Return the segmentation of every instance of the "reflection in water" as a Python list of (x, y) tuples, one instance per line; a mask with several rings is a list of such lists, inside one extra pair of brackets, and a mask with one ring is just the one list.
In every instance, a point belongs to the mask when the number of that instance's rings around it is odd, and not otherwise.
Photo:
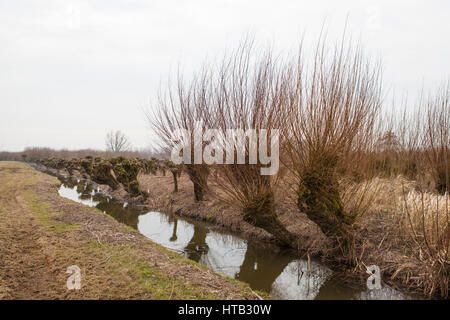
[(245, 282), (255, 289), (271, 292), (273, 296), (285, 299), (314, 299), (318, 292), (321, 285), (332, 272), (315, 262), (311, 262), (309, 273), (306, 261), (297, 259), (289, 252), (282, 251), (276, 252), (242, 239), (233, 235), (210, 230), (206, 225), (197, 222), (193, 224), (175, 217), (156, 212), (151, 212), (144, 215), (139, 216), (138, 230), (143, 234), (162, 245), (182, 253), (185, 257), (201, 263), (218, 272)]
[[(177, 231), (178, 219), (174, 219), (173, 227), (173, 231), (172, 236), (169, 240), (172, 242), (177, 240), (177, 234), (176, 236)], [(170, 219), (171, 220), (169, 217), (169, 223), (171, 222)]]
[(64, 196), (62, 197), (68, 198), (77, 202), (80, 202), (91, 207), (96, 207), (100, 202), (99, 198), (96, 200), (94, 196), (90, 195), (89, 197), (84, 196), (83, 193), (86, 187), (81, 184), (77, 185), (76, 184), (76, 180), (68, 180), (68, 181), (64, 183), (62, 187), (59, 190), (59, 195)]
[(191, 239), (187, 245), (184, 249), (184, 251), (187, 255), (188, 258), (194, 261), (199, 262), (201, 257), (208, 254), (208, 250), (209, 248), (206, 242), (206, 236), (208, 232), (206, 228), (194, 225), (194, 233)]
[(184, 249), (193, 237), (194, 233), (194, 226), (188, 222), (174, 218), (169, 215), (159, 214), (151, 214), (147, 213), (138, 217), (138, 231), (142, 234), (165, 247), (179, 252), (186, 256)]
[(86, 184), (80, 183), (73, 179), (68, 179), (70, 180), (64, 181), (58, 192), (62, 196), (78, 202), (80, 202), (91, 207), (95, 207), (104, 212), (114, 217), (118, 221), (134, 228), (137, 229), (139, 215), (144, 213), (132, 207), (123, 208), (123, 205), (112, 199), (108, 198), (101, 194), (97, 193), (92, 184)]
[(272, 292), (276, 292), (276, 295), (282, 299), (288, 299), (305, 300), (316, 299), (319, 292), (323, 284), (332, 273), (332, 271), (314, 261), (310, 262), (309, 267), (307, 261), (297, 259), (297, 260), (290, 262), (280, 275), (275, 281), (272, 286)]
[(342, 285), (336, 277), (331, 276), (323, 283), (316, 297), (317, 300), (327, 300), (344, 299), (348, 300), (350, 299), (354, 299), (358, 291), (346, 286), (342, 286)]
[(120, 222), (132, 227), (132, 228), (137, 229), (138, 223), (138, 216), (143, 213), (135, 208), (129, 207), (123, 208), (123, 206), (112, 199), (107, 202), (100, 202), (96, 207), (102, 211), (110, 215)]
[(145, 213), (129, 206), (124, 206), (94, 190), (94, 185), (79, 183), (75, 180), (64, 181), (58, 193), (62, 196), (98, 209), (112, 216), (117, 220), (136, 229), (145, 236), (165, 247), (178, 252), (188, 258), (203, 264), (220, 273), (247, 283), (254, 289), (270, 292), (273, 297), (284, 299), (405, 299), (402, 294), (388, 287), (379, 290), (369, 291), (351, 289), (339, 282), (337, 277), (333, 277), (333, 272), (326, 267), (314, 261), (309, 262), (298, 258), (291, 252), (270, 250), (253, 242), (250, 242), (230, 233), (214, 231), (206, 224), (195, 221), (188, 221), (175, 216), (156, 212)]
[(206, 239), (209, 249), (208, 254), (203, 256), (200, 261), (217, 272), (224, 274), (235, 279), (240, 270), (240, 267), (244, 260), (247, 249), (247, 242), (239, 238), (229, 234), (213, 232), (210, 232)]
[(255, 246), (250, 245), (245, 253), (245, 257), (236, 278), (251, 284), (253, 288), (269, 292), (271, 291), (272, 285), (285, 268), (293, 259), (292, 255), (289, 255), (281, 253), (277, 253)]

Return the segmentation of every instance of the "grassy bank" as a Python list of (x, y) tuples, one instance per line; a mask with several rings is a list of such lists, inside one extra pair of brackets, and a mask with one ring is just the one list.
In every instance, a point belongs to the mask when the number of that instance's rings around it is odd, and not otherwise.
[[(0, 272), (0, 299), (257, 299), (257, 295), (245, 284), (219, 275), (205, 267), (184, 258), (157, 245), (135, 231), (121, 224), (94, 208), (90, 208), (60, 197), (57, 193), (58, 179), (36, 171), (24, 163), (12, 162), (0, 162)], [(65, 284), (69, 275), (66, 271), (70, 265), (77, 265), (81, 270), (81, 290), (68, 290)]]

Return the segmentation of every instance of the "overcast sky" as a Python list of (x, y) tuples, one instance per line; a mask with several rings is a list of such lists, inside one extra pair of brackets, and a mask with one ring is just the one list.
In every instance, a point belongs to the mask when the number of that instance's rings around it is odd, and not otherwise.
[(142, 109), (148, 108), (162, 81), (175, 72), (179, 65), (187, 72), (199, 66), (204, 59), (218, 56), (227, 48), (234, 48), (246, 33), (252, 33), (258, 42), (274, 44), (278, 50), (292, 50), (303, 33), (314, 39), (325, 21), (330, 39), (342, 33), (348, 15), (347, 30), (360, 40), (370, 53), (381, 58), (383, 67), (383, 86), (387, 92), (415, 93), (423, 87), (428, 89), (436, 86), (450, 75), (450, 1), (394, 1), (349, 1), (223, 0), (181, 1), (169, 0), (100, 0), (78, 1), (0, 0), (0, 150), (19, 151), (28, 146), (47, 146), (55, 148), (104, 148), (104, 139), (108, 130), (117, 129), (127, 134), (136, 148), (146, 147), (152, 139)]

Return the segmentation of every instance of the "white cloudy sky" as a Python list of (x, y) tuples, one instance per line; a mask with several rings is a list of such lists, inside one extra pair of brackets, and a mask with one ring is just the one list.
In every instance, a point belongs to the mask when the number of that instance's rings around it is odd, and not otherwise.
[(233, 0), (151, 0), (97, 0), (81, 1), (35, 0), (0, 0), (0, 150), (18, 151), (28, 146), (48, 146), (56, 148), (104, 148), (105, 133), (112, 129), (120, 129), (128, 135), (136, 147), (148, 146), (151, 137), (142, 109), (148, 107), (160, 84), (181, 65), (188, 72), (195, 69), (206, 57), (215, 57), (225, 49), (234, 47), (245, 34), (251, 32), (259, 42), (273, 43), (278, 50), (295, 48), (302, 33), (314, 39), (325, 20), (330, 38), (341, 35), (348, 15), (347, 29), (373, 54), (381, 56), (384, 73), (384, 87), (390, 96), (391, 92), (414, 93), (423, 87), (432, 88), (450, 76), (450, 1), (393, 0), (389, 1), (341, 1), (257, 0), (253, 1)]

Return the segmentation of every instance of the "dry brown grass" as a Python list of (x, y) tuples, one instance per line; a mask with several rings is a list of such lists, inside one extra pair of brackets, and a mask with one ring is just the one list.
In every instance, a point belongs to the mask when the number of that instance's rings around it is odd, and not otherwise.
[[(371, 261), (385, 268), (385, 272), (391, 275), (391, 279), (398, 279), (412, 290), (420, 292), (430, 297), (439, 296), (443, 298), (448, 297), (449, 276), (448, 272), (449, 264), (448, 240), (449, 234), (449, 212), (450, 208), (448, 195), (440, 195), (436, 193), (421, 191), (419, 183), (401, 176), (390, 178), (376, 178), (371, 181), (371, 191), (375, 195), (367, 215), (359, 221), (360, 235), (364, 233), (367, 238), (360, 240), (366, 245), (370, 242), (378, 244), (371, 252), (366, 251), (362, 260)], [(361, 248), (357, 248), (360, 253)]]

